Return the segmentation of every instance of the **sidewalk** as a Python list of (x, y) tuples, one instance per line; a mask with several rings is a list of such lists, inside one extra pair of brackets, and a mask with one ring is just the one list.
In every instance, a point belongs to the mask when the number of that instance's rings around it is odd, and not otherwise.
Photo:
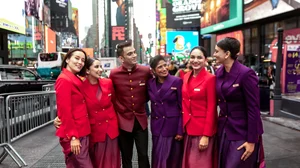
[[(280, 125), (269, 122), (264, 120), (263, 123), (265, 132), (263, 136), (265, 150), (266, 162), (268, 168), (300, 168), (300, 132)], [(52, 125), (50, 125), (42, 129), (21, 139), (13, 144), (13, 146), (20, 154), (27, 163), (29, 168), (60, 168), (65, 167), (64, 162), (64, 157), (61, 151), (61, 148), (56, 137), (54, 135), (55, 131)], [(10, 158), (6, 158), (3, 164), (0, 165), (0, 168), (17, 168), (17, 166)], [(133, 159), (133, 163), (134, 167), (138, 167), (137, 164), (137, 157), (135, 151)], [(149, 154), (151, 154), (151, 139), (149, 135)]]

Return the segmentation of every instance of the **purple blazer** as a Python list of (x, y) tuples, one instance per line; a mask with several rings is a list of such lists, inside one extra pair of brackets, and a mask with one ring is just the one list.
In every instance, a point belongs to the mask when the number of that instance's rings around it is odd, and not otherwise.
[(183, 134), (182, 117), (182, 87), (183, 81), (179, 78), (174, 76), (168, 75), (164, 82), (159, 90), (157, 88), (157, 83), (156, 78), (150, 79), (148, 82), (148, 92), (151, 103), (151, 127), (152, 135), (157, 136), (161, 135), (165, 137), (174, 136)]
[(258, 78), (253, 70), (241, 64), (237, 61), (235, 61), (229, 73), (226, 73), (224, 66), (222, 66), (217, 70), (216, 75), (217, 78), (216, 83), (216, 87), (218, 102), (220, 109), (220, 113), (218, 121), (218, 134), (220, 137), (224, 129), (229, 140), (244, 140), (251, 143), (257, 143), (259, 136), (263, 133), (262, 122), (260, 117), (259, 96)]

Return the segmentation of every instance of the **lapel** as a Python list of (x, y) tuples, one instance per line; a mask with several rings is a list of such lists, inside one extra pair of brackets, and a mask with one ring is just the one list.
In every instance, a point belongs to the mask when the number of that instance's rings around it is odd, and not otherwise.
[(83, 93), (82, 87), (83, 81), (84, 80), (86, 79), (82, 79), (78, 77), (72, 73), (68, 70), (64, 68), (63, 71), (63, 72), (74, 84), (77, 89), (82, 93)]
[(167, 92), (171, 89), (171, 86), (175, 80), (175, 77), (172, 77), (169, 73), (162, 85), (160, 90), (159, 92), (157, 88), (156, 81), (157, 80), (153, 80), (155, 83), (154, 82), (155, 88), (155, 90), (158, 95), (158, 96), (161, 100), (165, 97)]
[[(205, 75), (206, 77), (207, 72), (205, 68), (202, 68), (202, 69), (197, 76), (193, 83), (191, 85), (193, 90), (194, 89), (198, 87), (198, 86), (202, 84), (205, 80)], [(190, 79), (192, 76), (192, 72), (189, 77)]]
[[(224, 90), (228, 90), (231, 86), (232, 88), (232, 86), (237, 79), (240, 73), (241, 64), (236, 60), (233, 64), (231, 68), (229, 73), (227, 74), (227, 78), (223, 80), (223, 83), (222, 84), (224, 88)], [(223, 70), (223, 74), (224, 72), (226, 70)]]

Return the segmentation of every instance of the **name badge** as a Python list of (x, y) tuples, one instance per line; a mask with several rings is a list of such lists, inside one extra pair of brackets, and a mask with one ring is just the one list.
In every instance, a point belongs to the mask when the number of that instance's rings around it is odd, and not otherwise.
[(233, 84), (233, 87), (239, 87), (239, 84)]
[(171, 87), (171, 90), (177, 90), (177, 87)]
[(111, 96), (113, 94), (108, 94), (108, 96)]
[(138, 85), (143, 86), (145, 85), (145, 83), (141, 83)]
[(199, 92), (201, 90), (198, 88), (196, 88), (193, 90)]

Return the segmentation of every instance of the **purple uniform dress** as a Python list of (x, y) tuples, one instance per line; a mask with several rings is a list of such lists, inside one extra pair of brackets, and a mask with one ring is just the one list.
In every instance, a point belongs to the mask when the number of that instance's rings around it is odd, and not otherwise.
[(181, 113), (181, 99), (182, 79), (169, 75), (168, 75), (165, 80), (162, 84), (158, 83), (156, 79), (150, 79), (148, 82), (148, 91), (151, 102), (151, 126), (153, 146), (152, 151), (152, 168), (181, 168), (183, 149), (183, 141), (179, 141), (175, 140), (175, 136), (183, 134), (182, 120)]
[[(253, 70), (241, 64), (237, 61), (235, 61), (229, 73), (226, 72), (224, 66), (221, 66), (217, 71), (216, 76), (217, 78), (216, 87), (220, 112), (218, 122), (218, 136), (219, 158), (219, 168), (256, 168), (263, 162), (263, 158), (261, 158), (263, 150), (261, 140), (261, 136), (263, 132), (262, 123), (260, 116), (259, 97), (258, 78)], [(255, 143), (255, 149), (251, 156), (246, 161), (242, 161), (241, 158), (246, 149), (237, 150), (237, 148), (246, 142)]]

